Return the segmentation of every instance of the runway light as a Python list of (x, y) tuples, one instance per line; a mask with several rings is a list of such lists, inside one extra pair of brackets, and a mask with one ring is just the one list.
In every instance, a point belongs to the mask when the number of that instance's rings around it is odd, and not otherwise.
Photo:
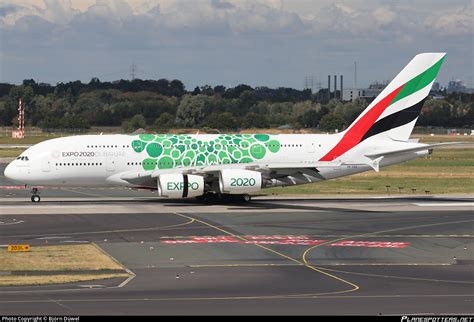
[(145, 241), (140, 241), (140, 244), (143, 244), (144, 242)]
[(153, 250), (155, 248), (152, 246), (148, 248), (151, 250)]
[(180, 277), (177, 273), (176, 278), (177, 279), (181, 278)]
[(170, 261), (173, 261), (175, 259), (172, 257), (171, 256)]

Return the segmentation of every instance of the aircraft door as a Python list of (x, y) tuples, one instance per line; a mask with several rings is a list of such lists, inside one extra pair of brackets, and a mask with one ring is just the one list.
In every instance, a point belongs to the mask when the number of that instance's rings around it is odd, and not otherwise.
[(307, 152), (312, 153), (314, 153), (316, 149), (316, 143), (314, 142), (308, 142), (306, 145)]
[(51, 160), (47, 158), (43, 158), (42, 161), (42, 171), (45, 172), (50, 172), (51, 168)]
[(115, 171), (115, 160), (112, 156), (108, 156), (106, 160), (106, 169), (108, 172), (112, 172)]

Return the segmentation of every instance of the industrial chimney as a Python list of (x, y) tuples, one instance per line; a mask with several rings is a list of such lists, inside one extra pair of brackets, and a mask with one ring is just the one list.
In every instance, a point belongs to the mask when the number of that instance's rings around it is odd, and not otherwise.
[(330, 96), (331, 90), (331, 77), (332, 76), (328, 75), (328, 99), (329, 101), (331, 94)]
[(340, 75), (340, 99), (342, 102), (343, 96), (343, 75)]

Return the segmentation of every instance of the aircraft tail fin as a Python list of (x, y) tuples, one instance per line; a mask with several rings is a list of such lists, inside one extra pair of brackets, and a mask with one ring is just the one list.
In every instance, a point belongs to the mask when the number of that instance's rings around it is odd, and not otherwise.
[(343, 133), (342, 138), (335, 147), (324, 156), (320, 161), (331, 161), (343, 154), (361, 142), (373, 136), (383, 137), (399, 141), (407, 141), (414, 127), (422, 108), (424, 102), (429, 93), (441, 66), (445, 58), (446, 53), (423, 53), (415, 56), (406, 66), (386, 87), (375, 99)]

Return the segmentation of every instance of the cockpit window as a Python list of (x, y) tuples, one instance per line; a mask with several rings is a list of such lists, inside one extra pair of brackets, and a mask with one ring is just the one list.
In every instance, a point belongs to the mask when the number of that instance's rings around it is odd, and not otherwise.
[(20, 156), (16, 158), (18, 159), (17, 160), (25, 161), (29, 161), (29, 158), (26, 156)]

